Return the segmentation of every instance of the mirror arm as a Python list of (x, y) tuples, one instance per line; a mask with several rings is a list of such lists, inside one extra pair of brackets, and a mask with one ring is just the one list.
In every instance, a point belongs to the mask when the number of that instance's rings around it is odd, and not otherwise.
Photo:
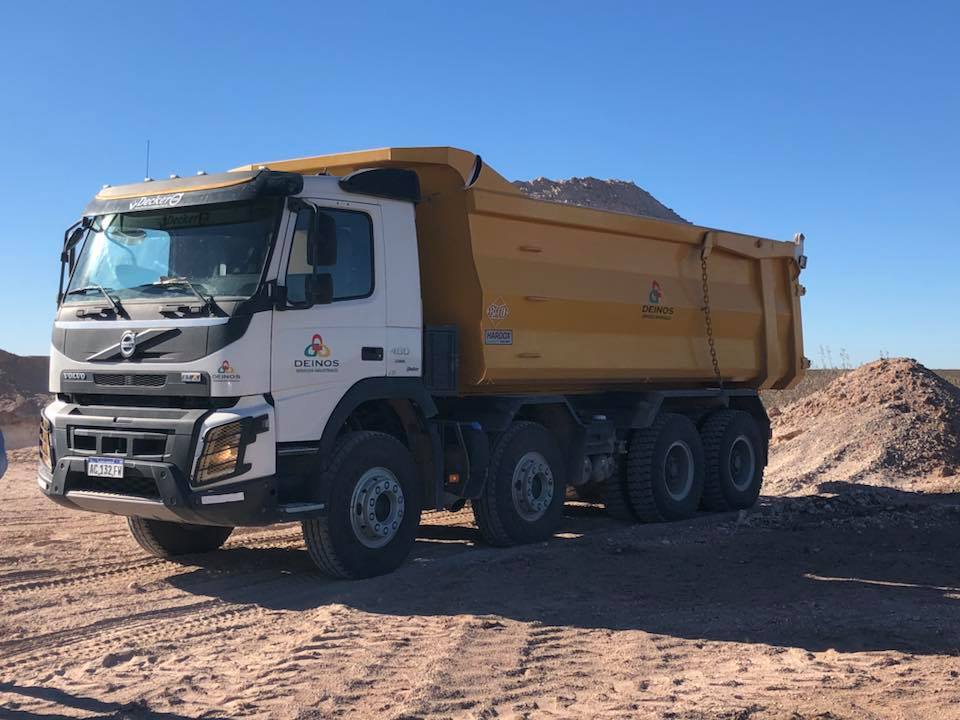
[(290, 211), (294, 212), (298, 212), (303, 209), (309, 207), (309, 204), (305, 202), (305, 201), (298, 197), (289, 197), (287, 201), (287, 206)]
[(278, 280), (271, 280), (266, 283), (266, 293), (273, 306), (279, 311), (283, 311), (289, 308), (287, 290), (286, 286), (279, 285)]
[(56, 302), (57, 308), (61, 305), (64, 295), (64, 289), (63, 285), (65, 277), (65, 269), (70, 257), (70, 251), (78, 243), (83, 231), (85, 231), (91, 224), (88, 218), (84, 217), (67, 228), (64, 234), (64, 238), (63, 247), (60, 256), (60, 274)]

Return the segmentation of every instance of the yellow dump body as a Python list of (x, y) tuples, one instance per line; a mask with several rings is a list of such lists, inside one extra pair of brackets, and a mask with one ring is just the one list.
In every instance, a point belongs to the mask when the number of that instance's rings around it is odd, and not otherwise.
[[(424, 196), (416, 211), (425, 324), (457, 324), (460, 336), (460, 389), (463, 394), (588, 392), (646, 387), (694, 388), (717, 385), (707, 332), (701, 256), (706, 255), (710, 315), (719, 371), (728, 386), (759, 389), (788, 387), (800, 378), (804, 368), (800, 310), (800, 245), (673, 222), (541, 201), (527, 197), (489, 167), (483, 166), (473, 185), (476, 155), (452, 148), (390, 148), (261, 164), (275, 170), (343, 175), (361, 168), (393, 166), (417, 171)], [(257, 169), (258, 163), (237, 170)]]

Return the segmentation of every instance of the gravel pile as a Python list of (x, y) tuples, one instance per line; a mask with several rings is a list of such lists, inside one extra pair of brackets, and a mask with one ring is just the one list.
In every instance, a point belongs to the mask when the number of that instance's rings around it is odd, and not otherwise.
[(592, 177), (574, 178), (556, 181), (541, 177), (530, 181), (519, 181), (513, 182), (523, 193), (538, 199), (636, 215), (646, 216), (678, 222), (689, 222), (661, 203), (649, 193), (632, 182), (617, 180), (601, 180)]
[(0, 350), (0, 429), (4, 434), (7, 449), (35, 445), (40, 411), (50, 400), (47, 390), (48, 382), (47, 376), (49, 361), (47, 357), (39, 356), (20, 356)]
[(773, 436), (765, 489), (770, 494), (816, 493), (821, 483), (834, 482), (861, 483), (921, 491), (949, 490), (960, 487), (960, 482), (954, 477), (960, 467), (960, 390), (913, 359), (889, 359), (866, 364), (837, 378), (824, 388), (772, 413)]

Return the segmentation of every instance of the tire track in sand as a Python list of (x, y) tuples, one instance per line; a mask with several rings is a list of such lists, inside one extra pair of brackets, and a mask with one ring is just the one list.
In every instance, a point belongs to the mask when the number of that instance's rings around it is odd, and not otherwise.
[[(146, 557), (131, 560), (100, 564), (101, 569), (85, 572), (79, 575), (64, 575), (8, 584), (0, 584), (0, 591), (12, 595), (54, 588), (64, 588), (87, 584), (124, 575), (147, 573), (151, 576), (161, 575), (172, 569), (189, 567), (175, 561), (159, 558)], [(262, 536), (253, 536), (248, 539), (242, 538), (237, 542), (227, 544), (226, 549), (248, 548), (253, 549), (262, 549), (272, 547), (286, 547), (300, 543), (300, 535), (287, 533)], [(189, 561), (191, 556), (184, 556), (185, 560)]]

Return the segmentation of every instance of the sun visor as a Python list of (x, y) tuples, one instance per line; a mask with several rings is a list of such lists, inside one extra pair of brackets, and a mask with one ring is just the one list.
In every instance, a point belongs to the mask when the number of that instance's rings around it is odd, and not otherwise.
[(303, 188), (303, 176), (297, 173), (264, 170), (232, 172), (148, 182), (103, 188), (84, 209), (84, 216), (134, 212), (169, 208), (251, 200), (266, 196), (284, 196), (298, 194)]

